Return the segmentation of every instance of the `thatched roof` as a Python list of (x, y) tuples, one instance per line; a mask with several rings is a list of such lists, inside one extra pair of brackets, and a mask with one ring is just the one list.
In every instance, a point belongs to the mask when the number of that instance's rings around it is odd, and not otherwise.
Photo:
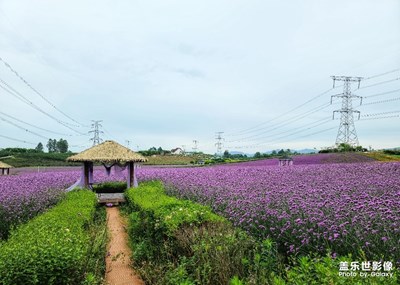
[(12, 167), (14, 166), (12, 166), (0, 161), (0, 169), (14, 168)]
[(113, 141), (106, 141), (98, 145), (92, 147), (76, 155), (67, 158), (67, 161), (82, 162), (88, 161), (89, 162), (119, 163), (132, 162), (145, 162), (148, 160), (143, 156), (134, 152), (127, 148)]

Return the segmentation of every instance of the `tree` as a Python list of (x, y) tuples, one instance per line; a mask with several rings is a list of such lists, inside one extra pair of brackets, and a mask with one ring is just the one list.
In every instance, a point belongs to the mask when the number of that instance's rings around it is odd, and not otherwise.
[(57, 141), (54, 139), (49, 139), (47, 144), (46, 145), (47, 148), (49, 153), (52, 153), (57, 151), (57, 145), (56, 147)]
[(256, 152), (254, 155), (254, 158), (261, 158), (262, 157), (260, 152)]
[(64, 153), (68, 152), (68, 144), (67, 140), (65, 140), (61, 138), (57, 143), (56, 141), (56, 151), (62, 153)]
[(40, 142), (39, 142), (35, 149), (35, 150), (39, 152), (43, 152), (44, 148), (42, 143)]
[(225, 150), (223, 154), (223, 158), (229, 158), (230, 156), (230, 154), (228, 150)]

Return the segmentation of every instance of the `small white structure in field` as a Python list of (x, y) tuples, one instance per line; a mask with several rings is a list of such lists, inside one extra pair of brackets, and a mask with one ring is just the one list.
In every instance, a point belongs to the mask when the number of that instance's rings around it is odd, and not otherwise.
[(180, 155), (184, 154), (184, 153), (183, 149), (178, 147), (179, 148), (175, 148), (171, 150), (171, 154), (174, 155)]
[(293, 159), (290, 157), (285, 157), (283, 158), (279, 158), (279, 166), (288, 166), (293, 165)]

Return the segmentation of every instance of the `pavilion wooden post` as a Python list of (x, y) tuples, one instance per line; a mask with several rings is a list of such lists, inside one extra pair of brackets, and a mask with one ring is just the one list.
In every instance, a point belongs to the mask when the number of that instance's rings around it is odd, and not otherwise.
[(88, 188), (89, 184), (89, 174), (90, 162), (84, 162), (83, 169), (83, 176), (84, 174), (83, 181), (83, 185), (82, 185), (84, 188)]
[(136, 174), (136, 169), (138, 165), (137, 163), (136, 166), (134, 162), (133, 165), (133, 170), (134, 168), (133, 178), (133, 187), (136, 187), (134, 188), (138, 187), (138, 184)]
[(132, 188), (130, 187), (134, 186), (134, 163), (132, 162), (128, 162), (128, 167), (127, 188)]
[(92, 186), (94, 181), (93, 178), (93, 162), (89, 162), (89, 185), (91, 189)]

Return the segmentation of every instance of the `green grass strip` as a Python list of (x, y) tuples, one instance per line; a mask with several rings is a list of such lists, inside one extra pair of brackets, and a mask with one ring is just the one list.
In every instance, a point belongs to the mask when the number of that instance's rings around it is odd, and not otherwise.
[(226, 219), (213, 213), (209, 207), (198, 204), (188, 200), (180, 200), (174, 197), (169, 196), (165, 194), (163, 184), (159, 181), (153, 181), (139, 184), (140, 187), (128, 189), (126, 196), (129, 203), (141, 211), (146, 211), (154, 213), (162, 225), (166, 227), (167, 233), (172, 233), (184, 224), (195, 224), (197, 225), (206, 222), (224, 222)]

